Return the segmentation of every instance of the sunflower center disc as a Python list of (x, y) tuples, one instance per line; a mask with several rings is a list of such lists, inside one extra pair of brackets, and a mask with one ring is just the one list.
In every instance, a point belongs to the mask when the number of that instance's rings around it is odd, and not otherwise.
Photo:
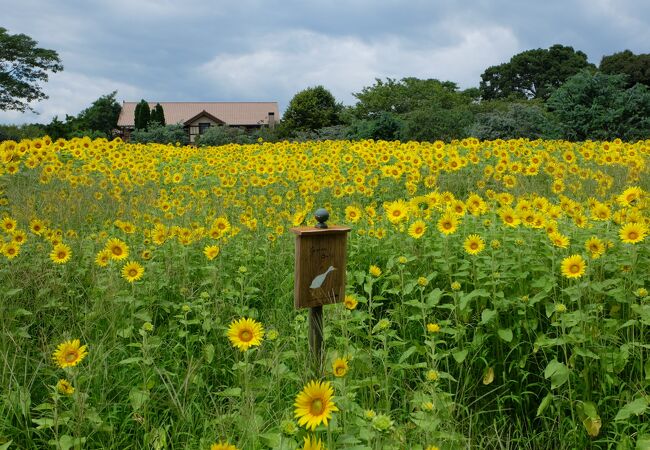
[(71, 353), (66, 354), (65, 359), (67, 362), (71, 362), (75, 360), (76, 358), (76, 354), (73, 352), (69, 352)]
[(316, 399), (311, 403), (311, 408), (312, 414), (318, 414), (322, 413), (323, 409), (323, 404), (322, 400), (318, 399)]
[(241, 340), (247, 342), (251, 340), (252, 336), (250, 332), (251, 331), (245, 330), (241, 332)]

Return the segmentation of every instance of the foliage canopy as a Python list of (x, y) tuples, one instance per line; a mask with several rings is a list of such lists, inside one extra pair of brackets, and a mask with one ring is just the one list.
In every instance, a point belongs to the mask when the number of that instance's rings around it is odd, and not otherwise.
[(624, 74), (628, 77), (627, 80), (628, 87), (634, 86), (637, 82), (650, 87), (650, 54), (642, 54), (636, 55), (628, 49), (624, 51), (605, 56), (602, 59), (599, 68), (603, 73), (610, 74)]
[(342, 105), (338, 103), (330, 91), (319, 85), (318, 86), (305, 89), (297, 93), (290, 102), (284, 114), (282, 122), (282, 132), (286, 135), (291, 135), (300, 131), (312, 131), (322, 128), (336, 125), (340, 123), (339, 114), (342, 109)]
[(595, 68), (587, 60), (587, 55), (581, 51), (575, 51), (572, 47), (556, 44), (547, 49), (534, 49), (525, 51), (515, 55), (506, 63), (490, 67), (481, 75), (480, 90), (483, 99), (487, 100), (510, 97), (547, 99), (555, 88), (559, 87), (564, 81), (584, 68)]
[(641, 83), (627, 89), (625, 75), (611, 75), (600, 73), (592, 73), (585, 70), (566, 81), (548, 100), (548, 107), (557, 118), (564, 139), (573, 140), (602, 140), (618, 138), (631, 141), (648, 138), (650, 134), (650, 90)]
[(48, 82), (48, 72), (57, 72), (63, 70), (63, 66), (56, 51), (37, 47), (37, 42), (25, 34), (10, 35), (5, 28), (0, 27), (0, 110), (15, 110), (23, 112), (33, 109), (28, 104), (33, 101), (38, 101), (48, 98), (39, 85), (39, 82)]

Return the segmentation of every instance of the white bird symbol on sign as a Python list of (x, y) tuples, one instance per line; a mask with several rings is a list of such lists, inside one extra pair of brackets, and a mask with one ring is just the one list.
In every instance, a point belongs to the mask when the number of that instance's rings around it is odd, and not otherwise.
[(336, 270), (336, 268), (332, 266), (330, 266), (325, 272), (316, 276), (311, 283), (310, 287), (311, 289), (315, 289), (320, 288), (323, 284), (328, 274), (332, 271)]

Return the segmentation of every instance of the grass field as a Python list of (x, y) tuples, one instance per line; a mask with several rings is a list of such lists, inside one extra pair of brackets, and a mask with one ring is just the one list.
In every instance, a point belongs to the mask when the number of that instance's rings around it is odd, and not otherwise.
[[(479, 141), (472, 139), (448, 143), (352, 142), (265, 143), (199, 148), (81, 139), (53, 141), (46, 139), (0, 144), (0, 449), (45, 448), (168, 449), (438, 449), (487, 448), (516, 449), (650, 448), (650, 429), (647, 412), (650, 401), (650, 252), (648, 229), (650, 142)], [(314, 373), (308, 346), (307, 311), (293, 308), (294, 239), (290, 227), (315, 223), (312, 214), (320, 206), (330, 210), (330, 223), (350, 225), (346, 302), (325, 307), (326, 373)]]

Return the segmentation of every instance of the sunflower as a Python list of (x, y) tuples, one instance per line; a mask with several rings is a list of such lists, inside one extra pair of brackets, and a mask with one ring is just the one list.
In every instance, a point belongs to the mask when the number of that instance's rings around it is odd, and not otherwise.
[(265, 333), (264, 329), (261, 323), (249, 318), (242, 318), (232, 322), (229, 327), (227, 334), (233, 346), (242, 351), (246, 351), (251, 347), (260, 345)]
[(71, 395), (74, 393), (75, 389), (71, 384), (70, 382), (64, 379), (60, 379), (57, 383), (56, 387), (58, 391), (62, 394), (67, 395)]
[(133, 261), (129, 261), (123, 266), (121, 273), (123, 278), (129, 282), (132, 283), (141, 279), (144, 273), (144, 269), (142, 265), (137, 262)]
[(11, 239), (14, 242), (19, 245), (23, 245), (26, 241), (27, 239), (27, 235), (24, 231), (20, 230), (17, 230), (13, 232)]
[(574, 222), (577, 227), (581, 228), (585, 228), (587, 225), (588, 221), (587, 217), (582, 214), (577, 214), (574, 218)]
[(371, 265), (369, 268), (369, 274), (374, 277), (379, 277), (382, 273), (382, 269), (375, 265)]
[(29, 224), (30, 230), (33, 234), (38, 235), (39, 235), (44, 231), (45, 227), (45, 225), (41, 220), (37, 219), (32, 219)]
[(449, 211), (448, 211), (440, 218), (437, 224), (437, 227), (440, 232), (446, 235), (452, 234), (456, 232), (458, 225), (459, 221), (456, 215)]
[(108, 241), (105, 248), (110, 252), (111, 259), (119, 261), (127, 258), (129, 254), (129, 250), (127, 244), (117, 238), (113, 238)]
[(309, 436), (305, 437), (304, 438), (304, 445), (302, 449), (300, 450), (325, 450), (325, 448), (321, 440), (314, 437), (313, 439)]
[(570, 243), (570, 239), (566, 236), (558, 232), (555, 232), (548, 235), (549, 239), (550, 239), (554, 246), (561, 248), (567, 248)]
[(597, 237), (593, 236), (585, 242), (585, 246), (586, 250), (590, 252), (592, 259), (596, 259), (600, 257), (605, 251), (605, 243)]
[(346, 221), (353, 223), (357, 223), (361, 217), (361, 209), (356, 206), (350, 205), (345, 208), (345, 213)]
[(60, 243), (54, 246), (49, 256), (51, 261), (58, 264), (64, 264), (70, 260), (71, 256), (71, 251), (70, 247), (65, 244)]
[(553, 193), (558, 194), (562, 193), (565, 189), (565, 187), (564, 183), (561, 179), (557, 179), (551, 184), (551, 189)]
[(350, 295), (346, 295), (343, 303), (348, 310), (352, 310), (356, 308), (358, 304), (358, 302), (354, 296)]
[(348, 362), (348, 358), (339, 358), (335, 359), (332, 365), (332, 373), (337, 377), (343, 377), (347, 373), (349, 369)]
[(408, 231), (409, 236), (413, 237), (414, 239), (418, 239), (422, 237), (424, 234), (426, 230), (426, 226), (425, 222), (421, 220), (417, 220), (409, 226)]
[(219, 254), (220, 250), (219, 246), (215, 245), (205, 246), (203, 253), (209, 260), (213, 260)]
[(388, 219), (390, 222), (395, 224), (400, 222), (406, 219), (408, 215), (408, 206), (406, 202), (402, 200), (398, 200), (393, 202), (387, 202), (383, 205)]
[(58, 345), (57, 349), (53, 354), (52, 358), (60, 368), (73, 367), (86, 357), (87, 353), (87, 346), (80, 346), (80, 340), (78, 339), (66, 341)]
[(626, 207), (631, 206), (640, 199), (644, 191), (638, 187), (634, 186), (626, 189), (618, 196), (617, 200), (621, 205)]
[(586, 268), (586, 264), (582, 256), (578, 255), (572, 255), (563, 259), (561, 265), (561, 271), (563, 275), (567, 278), (578, 278), (585, 274)]
[(429, 370), (428, 370), (426, 374), (426, 379), (429, 381), (433, 381), (431, 382), (438, 380), (439, 376), (439, 372), (437, 370), (431, 369)]
[(642, 241), (645, 237), (647, 233), (647, 228), (644, 224), (640, 223), (627, 223), (620, 228), (619, 235), (620, 239), (625, 243), (631, 244), (635, 244)]
[(239, 449), (235, 446), (226, 442), (221, 442), (220, 440), (220, 442), (212, 444), (210, 448), (210, 450), (237, 450)]
[(603, 221), (609, 220), (611, 213), (610, 209), (606, 205), (602, 203), (597, 203), (591, 211), (592, 218), (596, 220)]
[(0, 222), (0, 226), (4, 231), (8, 233), (11, 233), (16, 229), (17, 225), (17, 221), (10, 217), (4, 217)]
[(215, 219), (212, 225), (212, 228), (220, 231), (222, 235), (226, 233), (231, 230), (231, 225), (229, 221), (226, 217), (217, 217), (219, 218)]
[(298, 420), (299, 425), (307, 428), (313, 430), (322, 423), (327, 426), (332, 413), (338, 410), (333, 400), (333, 389), (329, 382), (310, 381), (297, 396), (294, 404), (295, 408), (295, 416)]
[(466, 252), (471, 255), (475, 255), (481, 252), (485, 248), (485, 244), (483, 240), (480, 236), (476, 234), (471, 234), (473, 235), (468, 236), (464, 242), (463, 246)]
[(450, 209), (457, 215), (455, 216), (461, 217), (465, 215), (466, 211), (466, 207), (464, 203), (460, 200), (454, 200), (451, 204)]
[(106, 267), (110, 261), (111, 259), (111, 253), (109, 249), (103, 249), (96, 255), (95, 262), (98, 266), (102, 267)]
[(8, 259), (12, 259), (16, 257), (20, 252), (20, 246), (14, 242), (10, 242), (2, 246), (0, 246), (2, 252)]

